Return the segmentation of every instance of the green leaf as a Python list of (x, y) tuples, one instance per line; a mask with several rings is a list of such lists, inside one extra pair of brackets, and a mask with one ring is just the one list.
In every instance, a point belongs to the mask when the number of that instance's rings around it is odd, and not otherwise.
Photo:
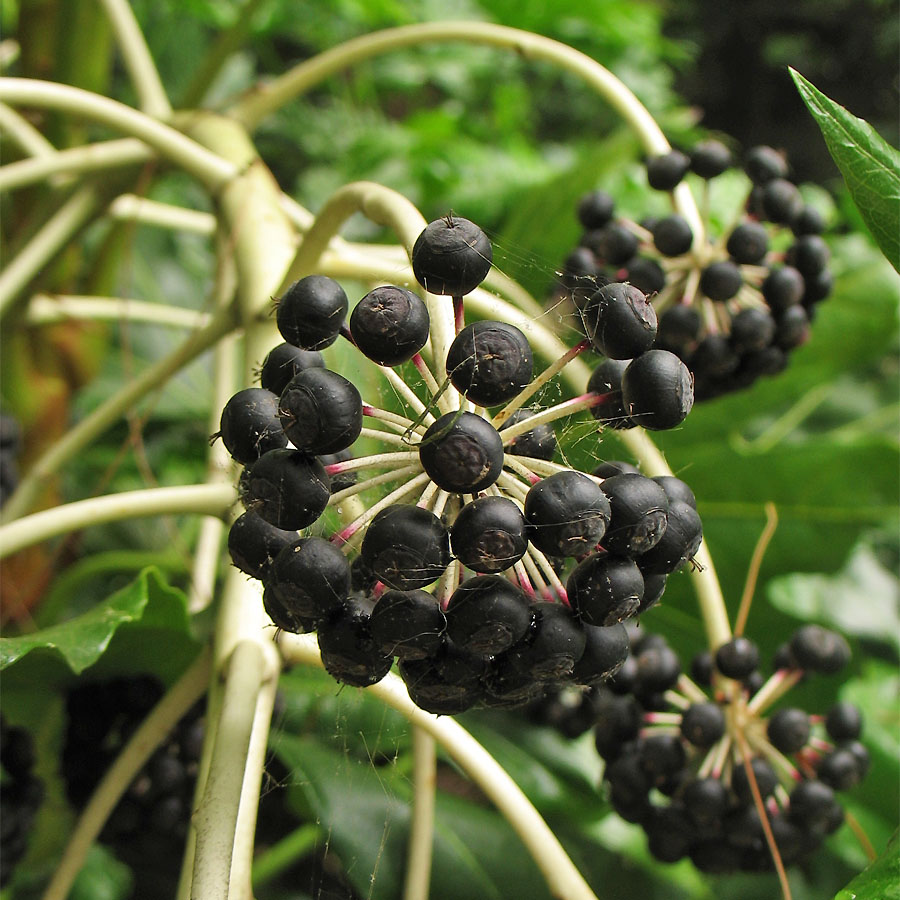
[(186, 598), (182, 592), (169, 586), (158, 571), (151, 568), (141, 573), (135, 581), (89, 611), (67, 622), (17, 637), (0, 639), (0, 672), (31, 655), (39, 656), (53, 662), (63, 662), (72, 673), (78, 674), (96, 663), (105, 652), (119, 629), (140, 624), (142, 633), (141, 642), (146, 643), (146, 633), (149, 629), (180, 633), (181, 639), (165, 649), (165, 669), (173, 662), (182, 662), (175, 671), (183, 667), (185, 649), (192, 655), (195, 642), (189, 636), (189, 621)]
[(900, 271), (900, 153), (885, 142), (867, 122), (854, 116), (847, 110), (827, 97), (794, 69), (790, 69), (790, 73), (807, 107), (819, 126), (829, 149), (865, 222), (882, 251), (896, 270)]
[(118, 860), (111, 850), (100, 844), (96, 844), (91, 847), (84, 864), (75, 881), (69, 896), (69, 900), (125, 900), (130, 896), (134, 886), (132, 873), (128, 866)]
[(898, 833), (895, 832), (884, 853), (836, 895), (835, 900), (898, 900), (900, 896), (900, 853), (898, 853)]
[(893, 572), (884, 567), (870, 546), (861, 544), (856, 546), (843, 569), (834, 576), (810, 574), (793, 574), (777, 579), (770, 583), (768, 590), (769, 599), (776, 607), (806, 621), (816, 621), (835, 627), (844, 632), (891, 643), (896, 649), (900, 649), (900, 582)]

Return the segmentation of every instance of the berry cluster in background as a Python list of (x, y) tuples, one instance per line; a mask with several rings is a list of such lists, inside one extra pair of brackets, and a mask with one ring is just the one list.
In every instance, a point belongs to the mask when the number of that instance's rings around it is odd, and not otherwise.
[(844, 822), (844, 812), (835, 794), (853, 789), (864, 777), (869, 767), (869, 753), (860, 741), (863, 719), (857, 706), (841, 702), (818, 715), (784, 703), (793, 687), (811, 675), (838, 673), (850, 659), (849, 646), (839, 634), (811, 624), (802, 627), (777, 651), (768, 680), (760, 673), (758, 648), (749, 638), (737, 637), (711, 652), (697, 654), (686, 673), (678, 657), (661, 635), (632, 628), (629, 658), (605, 685), (582, 691), (567, 690), (543, 698), (528, 709), (530, 717), (574, 738), (593, 728), (595, 747), (605, 763), (603, 780), (613, 809), (628, 822), (639, 824), (646, 833), (650, 852), (659, 860), (672, 863), (688, 856), (699, 870), (711, 873), (770, 870), (774, 860), (759, 809), (764, 806), (769, 833), (785, 866), (804, 860)]
[[(428, 306), (417, 294), (397, 285), (378, 286), (352, 307), (337, 281), (313, 274), (295, 282), (277, 302), (277, 323), (284, 341), (261, 363), (261, 387), (245, 389), (230, 399), (222, 414), (220, 435), (233, 458), (245, 466), (239, 482), (246, 512), (233, 523), (228, 544), (235, 565), (264, 584), (264, 606), (277, 627), (293, 633), (316, 631), (325, 667), (338, 681), (362, 687), (382, 679), (396, 659), (413, 701), (434, 713), (457, 713), (477, 704), (512, 705), (526, 702), (556, 683), (592, 684), (605, 678), (626, 659), (627, 639), (622, 622), (648, 610), (662, 597), (668, 575), (685, 565), (698, 549), (703, 532), (691, 489), (676, 477), (650, 479), (628, 464), (603, 464), (588, 474), (553, 460), (559, 453), (554, 423), (588, 410), (603, 425), (621, 427), (624, 419), (659, 430), (680, 425), (694, 402), (690, 374), (674, 353), (652, 348), (656, 316), (642, 294), (626, 284), (608, 285), (590, 308), (590, 335), (536, 376), (532, 349), (523, 331), (507, 322), (480, 319), (466, 325), (464, 297), (479, 285), (491, 267), (492, 247), (479, 227), (450, 215), (425, 227), (412, 252), (413, 272), (424, 288), (452, 308), (456, 331), (444, 358), (433, 372), (420, 354), (431, 333)], [(345, 377), (327, 368), (320, 352), (341, 337), (379, 366), (399, 404), (383, 410)], [(580, 397), (545, 406), (536, 402), (542, 388), (575, 357), (591, 349), (605, 355)], [(357, 455), (350, 448), (361, 438), (375, 444), (376, 451)], [(337, 522), (336, 509), (353, 509), (348, 521)], [(460, 399), (442, 405), (451, 387)]]
[(576, 211), (584, 230), (578, 246), (567, 256), (562, 269), (563, 290), (580, 312), (586, 332), (591, 336), (599, 289), (611, 282), (625, 282), (647, 295), (658, 318), (651, 346), (675, 353), (693, 373), (695, 398), (702, 400), (747, 387), (761, 376), (774, 375), (785, 369), (790, 352), (807, 341), (817, 305), (831, 293), (830, 252), (821, 235), (826, 224), (816, 208), (805, 203), (799, 188), (790, 180), (787, 160), (770, 146), (752, 147), (742, 162), (748, 180), (744, 202), (718, 234), (714, 233), (709, 210), (716, 178), (734, 166), (731, 152), (717, 140), (698, 144), (689, 155), (676, 150), (647, 159), (646, 172), (650, 188), (671, 192), (691, 173), (699, 182), (705, 237), (695, 235), (690, 223), (679, 213), (635, 222), (615, 216), (614, 197), (601, 190), (583, 196)]

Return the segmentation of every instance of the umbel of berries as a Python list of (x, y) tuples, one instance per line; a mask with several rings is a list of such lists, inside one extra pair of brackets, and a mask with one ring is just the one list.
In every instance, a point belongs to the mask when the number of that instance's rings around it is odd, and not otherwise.
[(809, 676), (835, 674), (849, 661), (849, 646), (838, 634), (813, 625), (801, 627), (777, 654), (770, 677), (760, 674), (758, 647), (746, 637), (737, 637), (695, 658), (686, 673), (665, 639), (642, 628), (631, 632), (631, 653), (612, 680), (562, 707), (561, 695), (534, 708), (533, 714), (575, 735), (593, 724), (596, 748), (605, 762), (604, 781), (611, 805), (621, 817), (644, 828), (652, 856), (667, 863), (687, 857), (704, 873), (772, 870), (776, 855), (785, 866), (804, 861), (845, 820), (838, 794), (853, 790), (866, 775), (870, 756), (860, 740), (863, 724), (858, 707), (838, 702), (822, 714), (811, 713), (790, 701), (790, 688)]
[[(822, 237), (825, 221), (817, 209), (806, 204), (799, 188), (791, 181), (787, 160), (772, 147), (751, 148), (742, 161), (747, 185), (740, 208), (703, 219), (703, 239), (680, 213), (637, 221), (616, 217), (613, 197), (598, 190), (580, 199), (577, 212), (585, 232), (563, 265), (559, 295), (568, 296), (577, 308), (589, 340), (609, 359), (629, 358), (652, 347), (677, 355), (693, 373), (696, 397), (701, 400), (746, 387), (762, 376), (779, 374), (786, 366), (790, 352), (805, 342), (818, 305), (832, 289), (828, 247)], [(689, 155), (675, 149), (645, 161), (649, 188), (670, 192), (683, 182), (704, 193), (703, 211), (710, 209), (709, 198), (716, 199), (716, 177), (736, 166), (730, 149), (716, 140), (698, 144)], [(616, 317), (624, 328), (613, 343), (604, 336), (605, 325)], [(718, 231), (715, 221), (729, 222), (727, 230)], [(638, 296), (642, 291), (649, 299), (648, 310)]]
[[(435, 713), (457, 713), (475, 705), (504, 706), (523, 704), (557, 685), (598, 685), (624, 663), (629, 643), (622, 622), (650, 609), (662, 596), (668, 575), (690, 562), (703, 534), (690, 489), (677, 479), (659, 483), (636, 470), (581, 472), (558, 460), (557, 427), (578, 416), (593, 427), (598, 456), (603, 423), (661, 429), (678, 425), (691, 407), (690, 374), (676, 355), (653, 348), (656, 314), (644, 295), (627, 284), (611, 284), (584, 306), (592, 335), (541, 372), (525, 332), (507, 322), (481, 318), (467, 323), (464, 297), (481, 283), (491, 266), (491, 246), (481, 229), (466, 219), (450, 216), (427, 225), (414, 245), (411, 262), (425, 299), (405, 285), (379, 285), (353, 303), (333, 279), (311, 275), (288, 287), (275, 313), (285, 343), (271, 350), (261, 368), (262, 387), (245, 388), (227, 402), (220, 431), (235, 461), (244, 466), (239, 482), (245, 512), (231, 526), (228, 545), (234, 565), (263, 584), (262, 604), (275, 626), (290, 633), (317, 632), (324, 667), (341, 683), (364, 687), (384, 677), (395, 661), (415, 703)], [(581, 396), (542, 404), (543, 388), (579, 354), (593, 351), (613, 356), (616, 371), (598, 368)], [(378, 394), (331, 367), (328, 347), (342, 339), (382, 371), (385, 386)]]

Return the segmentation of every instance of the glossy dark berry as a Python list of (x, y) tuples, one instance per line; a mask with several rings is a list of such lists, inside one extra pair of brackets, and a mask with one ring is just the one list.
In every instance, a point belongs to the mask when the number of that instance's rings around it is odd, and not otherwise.
[(767, 736), (772, 745), (781, 752), (787, 754), (795, 753), (804, 747), (810, 738), (810, 728), (809, 715), (802, 710), (794, 707), (787, 707), (776, 711), (769, 720), (767, 726)]
[(444, 490), (456, 493), (475, 493), (488, 487), (496, 481), (502, 470), (504, 454), (502, 440), (496, 429), (482, 417), (470, 412), (451, 412), (440, 417), (427, 430), (419, 446), (419, 456), (423, 467), (433, 481)]
[(533, 355), (526, 336), (517, 327), (498, 321), (478, 321), (463, 328), (453, 341), (447, 353), (446, 370), (454, 386), (471, 401), (482, 406), (493, 406), (510, 400), (530, 382), (533, 370)]
[(319, 461), (297, 450), (277, 449), (268, 451), (248, 469), (243, 499), (246, 508), (280, 529), (289, 530), (299, 530), (312, 524), (324, 511), (330, 498), (330, 479)]
[[(516, 436), (506, 448), (506, 452), (514, 455), (547, 460), (552, 460), (556, 452), (558, 444), (555, 432), (551, 423), (542, 423), (527, 431)], [(509, 427), (534, 416), (534, 411), (524, 408), (520, 408), (505, 420), (500, 427), (500, 432)]]
[(252, 512), (245, 512), (230, 527), (228, 537), (228, 550), (234, 565), (253, 578), (262, 579), (265, 575), (275, 558), (282, 549), (297, 540), (297, 533), (293, 531), (286, 531), (276, 527)]
[[(778, 784), (778, 778), (772, 766), (765, 760), (755, 756), (751, 761), (751, 766), (760, 794), (764, 799), (772, 794)], [(753, 804), (753, 796), (745, 766), (741, 764), (734, 767), (732, 777), (732, 788), (740, 801), (745, 804)]]
[(856, 786), (862, 780), (858, 760), (851, 750), (839, 747), (821, 759), (816, 771), (817, 777), (824, 783), (836, 791), (847, 791)]
[(677, 654), (666, 644), (640, 647), (637, 658), (637, 673), (635, 691), (642, 699), (657, 692), (663, 692), (675, 686), (682, 671), (680, 661)]
[[(350, 487), (358, 482), (358, 472), (354, 470), (336, 472), (331, 475), (331, 492), (333, 494)], [(317, 455), (319, 460), (326, 467), (349, 461), (354, 458), (353, 454), (349, 448), (335, 453)]]
[(622, 223), (611, 221), (601, 228), (592, 230), (585, 233), (582, 238), (581, 243), (592, 251), (602, 264), (610, 266), (621, 266), (628, 262), (637, 252), (639, 244), (638, 238)]
[(805, 283), (802, 275), (797, 269), (791, 266), (782, 266), (771, 270), (763, 282), (761, 288), (764, 298), (771, 309), (776, 313), (781, 312), (801, 301), (805, 290)]
[(666, 309), (659, 318), (656, 347), (669, 350), (680, 356), (684, 356), (690, 351), (700, 335), (702, 324), (702, 320), (699, 313), (691, 306), (686, 306), (679, 304)]
[(799, 216), (803, 208), (803, 200), (797, 187), (788, 180), (781, 178), (776, 178), (766, 183), (761, 196), (763, 211), (767, 219), (778, 224), (789, 224)]
[(601, 190), (596, 190), (583, 196), (578, 203), (577, 216), (582, 226), (587, 230), (599, 228), (609, 222), (612, 217), (614, 209), (614, 200), (610, 194)]
[(673, 149), (666, 153), (649, 158), (646, 165), (648, 182), (653, 189), (666, 191), (674, 189), (681, 181), (690, 168), (691, 160), (680, 151)]
[(368, 527), (360, 551), (360, 556), (382, 582), (398, 590), (411, 590), (425, 587), (440, 576), (450, 561), (449, 535), (446, 528), (431, 511), (415, 506), (393, 505), (379, 512)]
[(737, 369), (740, 361), (737, 353), (728, 338), (722, 334), (707, 334), (696, 346), (689, 359), (689, 364), (699, 382), (703, 383), (710, 380), (714, 383), (719, 383)]
[(692, 376), (685, 364), (674, 354), (664, 350), (648, 350), (631, 361), (622, 375), (622, 388), (623, 404), (628, 415), (635, 423), (649, 430), (663, 430), (672, 428), (684, 421), (693, 406), (694, 396)]
[(670, 500), (667, 515), (666, 529), (657, 544), (636, 558), (642, 572), (658, 574), (669, 574), (681, 568), (696, 554), (702, 539), (702, 524), (696, 509), (686, 503)]
[(325, 368), (309, 368), (299, 373), (286, 386), (279, 401), (280, 419), (286, 435), (297, 449), (315, 455), (336, 453), (349, 447), (360, 435), (363, 418), (361, 397), (356, 387), (342, 375)]
[(695, 822), (705, 825), (710, 825), (721, 820), (728, 808), (729, 802), (729, 796), (727, 788), (720, 779), (712, 777), (704, 777), (692, 781), (685, 789), (683, 796), (683, 803)]
[(758, 264), (763, 260), (768, 250), (768, 233), (762, 224), (755, 222), (745, 222), (735, 227), (729, 236), (726, 245), (726, 250), (735, 262), (745, 264)]
[(301, 615), (290, 601), (285, 601), (274, 589), (270, 584), (264, 588), (263, 599), (263, 608), (275, 626), (284, 631), (295, 634), (305, 634), (314, 632), (320, 623), (318, 619)]
[(713, 666), (712, 655), (707, 649), (696, 654), (692, 659), (690, 666), (690, 676), (694, 682), (703, 687), (707, 687), (712, 684)]
[(700, 284), (700, 291), (712, 300), (723, 302), (729, 300), (737, 294), (743, 283), (743, 278), (739, 267), (733, 262), (729, 260), (711, 262), (701, 273)]
[(641, 474), (638, 467), (628, 462), (617, 460), (608, 460), (600, 463), (593, 469), (591, 474), (603, 479), (611, 478), (617, 475), (628, 474)]
[(710, 747), (720, 739), (725, 731), (725, 718), (721, 708), (716, 703), (709, 702), (705, 703), (694, 703), (684, 711), (682, 718), (681, 729), (682, 736), (693, 745), (701, 748)]
[(644, 257), (638, 256), (628, 261), (625, 265), (625, 280), (648, 296), (662, 291), (666, 284), (666, 275), (664, 270), (656, 260)]
[(611, 553), (623, 556), (634, 556), (645, 552), (655, 546), (662, 537), (666, 527), (668, 500), (662, 487), (651, 479), (639, 474), (624, 474), (607, 478), (601, 487), (610, 502), (611, 518), (603, 539), (603, 547)]
[(528, 544), (526, 536), (526, 521), (523, 513), (513, 501), (501, 496), (479, 497), (461, 508), (451, 530), (451, 545), (454, 555), (466, 566), (480, 573), (498, 573), (511, 567), (525, 554)]
[(392, 285), (385, 285), (376, 288), (364, 296), (354, 308), (350, 316), (349, 327), (354, 343), (364, 355), (381, 365), (396, 366), (412, 358), (425, 344), (429, 336), (430, 319), (425, 303), (418, 295), (404, 288)]
[(789, 814), (792, 819), (802, 826), (815, 830), (823, 828), (829, 819), (835, 801), (833, 789), (820, 781), (815, 780), (801, 781), (790, 794)]
[(726, 677), (741, 680), (756, 669), (759, 663), (759, 652), (757, 644), (742, 636), (734, 638), (721, 646), (716, 650), (715, 659), (716, 666), (720, 673)]
[(627, 630), (620, 622), (609, 626), (595, 626), (584, 623), (585, 648), (582, 655), (573, 668), (572, 675), (575, 682), (581, 684), (592, 684), (604, 681), (619, 672), (629, 655), (629, 642)]
[(757, 146), (748, 151), (744, 160), (744, 167), (747, 174), (755, 184), (764, 184), (774, 179), (783, 178), (788, 174), (788, 168), (784, 156), (771, 147), (765, 146)]
[(785, 260), (787, 264), (797, 269), (808, 283), (826, 269), (830, 260), (830, 250), (824, 240), (818, 234), (800, 236), (786, 253)]
[(329, 346), (336, 340), (344, 321), (349, 305), (345, 292), (335, 280), (322, 275), (309, 275), (292, 284), (278, 302), (276, 318), (278, 329), (285, 341), (293, 346), (307, 350), (319, 350)]
[(843, 701), (837, 703), (828, 710), (825, 719), (825, 727), (828, 734), (835, 741), (859, 739), (862, 729), (862, 715), (858, 707), (848, 702)]
[(791, 223), (791, 227), (795, 235), (799, 236), (810, 234), (821, 234), (825, 229), (826, 222), (824, 217), (820, 211), (814, 207), (808, 205), (803, 207), (800, 213)]
[(571, 573), (566, 583), (566, 591), (572, 607), (587, 624), (598, 626), (610, 626), (623, 621), (637, 613), (643, 594), (644, 584), (641, 572), (631, 559), (593, 554), (580, 563)]
[(484, 659), (466, 652), (455, 646), (452, 641), (446, 640), (436, 656), (418, 660), (400, 660), (399, 672), (405, 683), (411, 699), (421, 708), (438, 715), (460, 713), (470, 708), (482, 699), (484, 690), (480, 677), (484, 668)]
[(507, 650), (524, 636), (531, 622), (531, 612), (527, 599), (520, 589), (504, 578), (494, 575), (480, 575), (464, 580), (451, 596), (446, 609), (448, 635), (460, 647), (470, 652), (487, 656)]
[(642, 576), (644, 580), (644, 593), (638, 611), (637, 615), (642, 615), (659, 603), (663, 596), (667, 585), (668, 575), (664, 573), (652, 573), (642, 569)]
[(351, 600), (347, 601), (344, 607), (318, 627), (318, 641), (324, 667), (336, 681), (353, 686), (366, 687), (379, 681), (387, 675), (393, 661), (392, 657), (381, 652), (372, 638), (370, 628), (370, 609), (368, 604)]
[(602, 288), (593, 295), (581, 311), (586, 335), (599, 353), (614, 359), (629, 359), (649, 349), (655, 341), (657, 326), (656, 312), (643, 293), (631, 284), (613, 283)]
[(224, 408), (220, 420), (220, 430), (219, 435), (232, 458), (245, 465), (253, 463), (267, 451), (286, 447), (287, 441), (278, 416), (279, 402), (277, 395), (263, 388), (249, 388), (240, 391), (229, 399)]
[(841, 635), (816, 625), (807, 625), (800, 628), (794, 635), (790, 643), (790, 649), (793, 657), (799, 667), (826, 674), (832, 674), (840, 670), (850, 660), (850, 649), (846, 641)]
[(656, 476), (652, 479), (661, 486), (670, 503), (677, 502), (685, 503), (696, 509), (696, 498), (691, 488), (682, 480), (674, 476), (667, 475), (663, 476)]
[(743, 354), (753, 351), (764, 349), (770, 345), (776, 333), (776, 323), (772, 316), (766, 310), (753, 307), (740, 310), (732, 319), (731, 328), (731, 343), (736, 352)]
[(592, 416), (606, 426), (616, 429), (625, 429), (634, 427), (635, 423), (629, 419), (624, 407), (621, 388), (623, 375), (630, 361), (624, 360), (606, 359), (595, 368), (587, 384), (587, 392), (594, 392), (604, 399), (590, 408)]
[(421, 590), (404, 591), (388, 590), (379, 597), (371, 613), (370, 624), (371, 635), (378, 649), (384, 654), (408, 660), (433, 657), (441, 647), (446, 629), (446, 619), (436, 599), (428, 592)]
[(537, 482), (527, 493), (523, 511), (528, 524), (528, 537), (540, 551), (550, 556), (577, 556), (592, 550), (602, 539), (609, 521), (610, 507), (608, 500), (597, 483), (583, 473), (570, 470), (556, 473)]
[(698, 143), (690, 152), (690, 167), (693, 172), (702, 178), (709, 179), (720, 175), (732, 165), (732, 156), (730, 150), (721, 142), (714, 140), (709, 140)]
[(505, 655), (512, 669), (530, 674), (536, 681), (556, 681), (568, 678), (585, 651), (586, 641), (584, 627), (569, 608), (557, 602), (539, 602), (531, 605), (533, 621), (523, 638), (508, 650)]
[(807, 312), (801, 305), (797, 304), (787, 308), (779, 314), (776, 320), (776, 326), (774, 340), (777, 346), (786, 351), (802, 345), (808, 340), (810, 332), (810, 320)]
[(326, 366), (321, 352), (301, 349), (285, 342), (273, 348), (265, 358), (260, 371), (260, 382), (262, 387), (280, 396), (289, 381), (306, 368)]
[(429, 223), (417, 239), (413, 247), (411, 258), (414, 275), (419, 283), (428, 291), (434, 294), (460, 296), (470, 293), (484, 280), (490, 270), (492, 262), (492, 249), (489, 239), (479, 227), (469, 220), (451, 214)]
[(326, 618), (338, 610), (351, 592), (351, 571), (349, 562), (339, 548), (323, 538), (314, 536), (299, 539), (280, 552), (275, 560), (268, 586), (281, 600), (284, 605), (300, 617), (317, 620)]
[(674, 257), (687, 253), (690, 249), (693, 241), (693, 233), (689, 224), (683, 217), (677, 214), (673, 214), (659, 220), (655, 225), (652, 233), (655, 247), (663, 256)]

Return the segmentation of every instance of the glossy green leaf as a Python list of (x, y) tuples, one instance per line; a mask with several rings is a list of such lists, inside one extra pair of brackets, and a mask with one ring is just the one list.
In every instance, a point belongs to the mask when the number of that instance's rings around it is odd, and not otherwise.
[(847, 633), (890, 643), (897, 649), (900, 645), (900, 580), (882, 564), (870, 546), (862, 544), (855, 548), (843, 569), (834, 576), (807, 574), (793, 574), (773, 581), (768, 588), (769, 599), (777, 607), (805, 621), (816, 621)]
[(819, 126), (829, 149), (865, 222), (882, 251), (896, 270), (900, 271), (900, 153), (889, 145), (866, 121), (858, 118), (826, 96), (795, 70), (791, 69), (791, 75), (807, 107)]
[(900, 896), (900, 848), (896, 831), (884, 853), (836, 895), (835, 900), (898, 900)]
[[(122, 657), (132, 661), (131, 671), (140, 671), (140, 660), (146, 660), (149, 668), (164, 678), (179, 671), (196, 650), (196, 643), (190, 635), (186, 596), (182, 592), (168, 585), (158, 571), (152, 568), (145, 570), (129, 585), (98, 604), (87, 612), (69, 621), (16, 637), (0, 639), (0, 670), (5, 670), (27, 659), (34, 664), (44, 663), (58, 669), (63, 666), (76, 675), (98, 662), (120, 630), (127, 645), (121, 648)], [(163, 632), (166, 639), (165, 649), (155, 644), (150, 634)]]

